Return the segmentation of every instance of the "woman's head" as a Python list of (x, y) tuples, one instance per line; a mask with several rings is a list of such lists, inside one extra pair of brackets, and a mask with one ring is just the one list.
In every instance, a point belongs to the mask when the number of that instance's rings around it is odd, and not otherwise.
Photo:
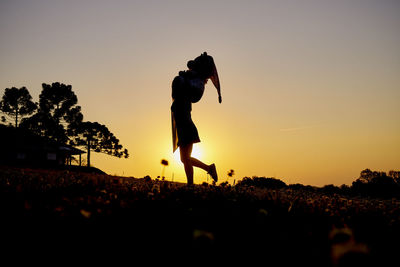
[(204, 53), (197, 57), (193, 60), (188, 61), (187, 66), (189, 69), (194, 71), (199, 74), (201, 78), (206, 79), (211, 79), (213, 83), (217, 90), (219, 98), (219, 102), (221, 103), (222, 99), (221, 100), (220, 84), (218, 74), (213, 58), (210, 56), (205, 52)]
[(213, 74), (215, 70), (215, 66), (213, 58), (210, 56), (205, 52), (204, 53), (197, 57), (193, 60), (188, 61), (187, 66), (190, 70), (197, 72), (200, 76), (201, 74), (202, 78), (206, 79), (210, 78)]

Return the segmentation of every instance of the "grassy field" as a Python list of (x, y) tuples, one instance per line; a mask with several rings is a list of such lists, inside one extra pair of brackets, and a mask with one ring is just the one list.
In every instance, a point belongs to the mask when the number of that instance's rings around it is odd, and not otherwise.
[(189, 259), (194, 262), (209, 262), (212, 258), (224, 263), (244, 260), (249, 266), (253, 263), (275, 266), (272, 262), (279, 262), (280, 266), (307, 264), (311, 266), (385, 266), (397, 259), (396, 254), (400, 247), (400, 199), (380, 199), (324, 193), (302, 189), (285, 188), (277, 189), (259, 188), (252, 186), (226, 186), (201, 185), (187, 186), (182, 184), (143, 178), (124, 177), (64, 171), (38, 170), (0, 167), (0, 208), (3, 233), (1, 243), (7, 248), (2, 250), (3, 256), (12, 255), (15, 262), (29, 259), (33, 261), (55, 258), (59, 261), (84, 258), (90, 262), (106, 259), (126, 259), (133, 261), (145, 255), (151, 261), (168, 261), (173, 263)]

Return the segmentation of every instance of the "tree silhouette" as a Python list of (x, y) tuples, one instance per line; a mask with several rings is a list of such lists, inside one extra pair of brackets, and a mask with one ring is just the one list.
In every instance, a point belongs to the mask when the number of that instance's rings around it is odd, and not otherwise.
[(388, 176), (386, 172), (374, 171), (369, 170), (371, 169), (366, 169), (360, 172), (360, 177), (353, 182), (351, 187), (354, 192), (359, 193), (365, 195), (373, 196), (386, 197), (400, 196), (400, 185), (396, 178), (400, 173), (396, 171), (390, 171)]
[(25, 127), (37, 134), (48, 137), (61, 143), (66, 143), (69, 138), (67, 137), (75, 131), (71, 129), (77, 127), (83, 118), (81, 111), (81, 107), (76, 105), (78, 100), (76, 95), (72, 90), (72, 86), (57, 82), (50, 85), (43, 83), (42, 86), (42, 91), (39, 97), (39, 109), (37, 113), (28, 119), (24, 120), (22, 123)]
[[(16, 129), (20, 120), (24, 117), (33, 113), (37, 109), (37, 105), (33, 102), (30, 94), (26, 87), (17, 88), (13, 87), (11, 88), (6, 88), (1, 101), (0, 102), (0, 110), (7, 116), (12, 118), (10, 120), (14, 121)], [(6, 123), (7, 119), (5, 116), (2, 116), (2, 121)]]
[(255, 176), (251, 178), (245, 176), (242, 180), (238, 182), (236, 186), (240, 187), (243, 186), (253, 186), (261, 188), (274, 188), (274, 189), (287, 187), (286, 183), (282, 181), (279, 179), (274, 178), (258, 177)]
[(129, 157), (128, 150), (123, 148), (123, 146), (119, 144), (119, 140), (111, 133), (105, 125), (100, 124), (97, 122), (92, 122), (88, 121), (79, 123), (73, 131), (71, 130), (74, 134), (74, 138), (70, 142), (71, 145), (80, 146), (85, 148), (87, 152), (87, 166), (90, 167), (90, 155), (91, 151), (103, 153), (121, 158), (122, 157), (127, 158)]
[(390, 170), (388, 174), (388, 176), (392, 178), (398, 183), (400, 183), (400, 171)]

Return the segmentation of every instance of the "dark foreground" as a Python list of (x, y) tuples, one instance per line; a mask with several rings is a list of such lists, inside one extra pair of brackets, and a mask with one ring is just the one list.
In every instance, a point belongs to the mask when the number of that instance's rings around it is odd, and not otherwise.
[(243, 262), (248, 266), (257, 265), (274, 266), (354, 266), (396, 266), (399, 262), (398, 252), (400, 248), (400, 201), (396, 199), (383, 200), (322, 194), (299, 189), (262, 189), (245, 186), (225, 186), (197, 185), (190, 187), (181, 184), (142, 179), (115, 177), (105, 175), (58, 171), (15, 169), (1, 167), (0, 172), (0, 199), (2, 258), (11, 258), (14, 266), (21, 262), (50, 263), (56, 265), (67, 262), (92, 265), (99, 262), (110, 261), (114, 264), (124, 261), (132, 265), (144, 259), (148, 264), (159, 263), (209, 264), (216, 263), (225, 264)]

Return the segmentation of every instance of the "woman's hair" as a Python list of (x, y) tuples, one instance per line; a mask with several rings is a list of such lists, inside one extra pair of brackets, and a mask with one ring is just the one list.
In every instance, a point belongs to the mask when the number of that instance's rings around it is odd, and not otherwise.
[(195, 71), (200, 74), (201, 77), (205, 79), (209, 78), (213, 75), (215, 67), (214, 61), (212, 57), (208, 55), (205, 51), (204, 53), (197, 57), (193, 60), (188, 61), (187, 66), (189, 69)]

